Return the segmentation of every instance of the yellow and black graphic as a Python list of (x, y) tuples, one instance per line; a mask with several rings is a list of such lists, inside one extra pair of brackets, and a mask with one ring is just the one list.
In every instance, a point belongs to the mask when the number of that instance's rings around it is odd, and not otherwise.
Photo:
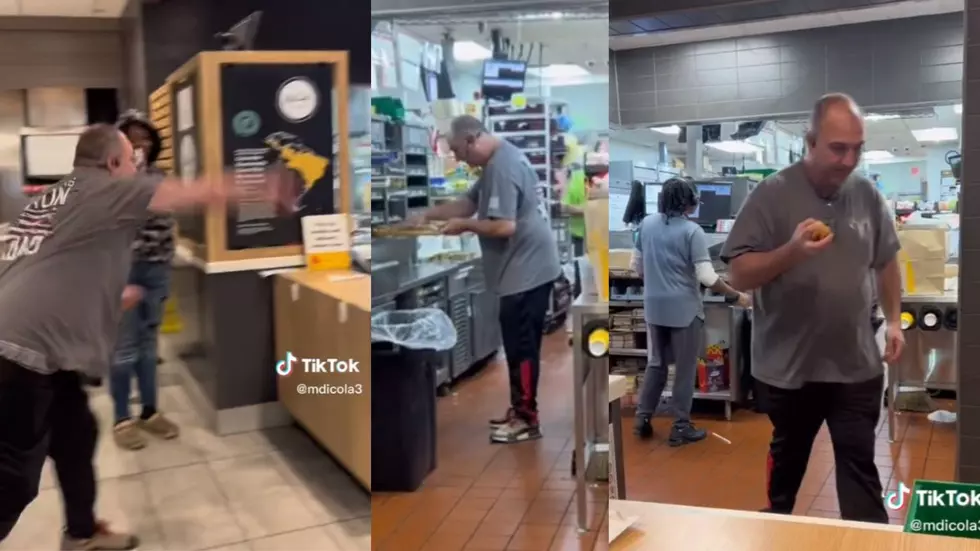
[(285, 187), (290, 196), (285, 204), (292, 204), (295, 212), (301, 212), (306, 206), (304, 200), (307, 194), (311, 190), (328, 175), (330, 164), (329, 159), (319, 154), (307, 146), (296, 136), (286, 132), (276, 132), (266, 137), (265, 142), (274, 156), (273, 162), (279, 162), (287, 171), (295, 185)]

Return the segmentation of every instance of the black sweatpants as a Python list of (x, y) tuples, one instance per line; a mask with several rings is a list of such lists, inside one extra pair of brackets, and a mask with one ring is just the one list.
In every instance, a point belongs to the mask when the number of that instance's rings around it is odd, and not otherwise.
[(767, 412), (774, 427), (767, 466), (769, 507), (773, 513), (791, 514), (805, 473), (815, 437), (823, 423), (827, 423), (833, 445), (838, 498), (842, 519), (888, 524), (888, 517), (883, 504), (882, 488), (877, 467), (874, 462), (876, 431), (881, 412), (883, 376), (865, 382), (848, 384), (834, 383), (808, 383), (800, 389), (786, 390), (758, 382), (760, 406)]
[(499, 319), (501, 326), (503, 344), (509, 370), (511, 406), (519, 417), (532, 424), (538, 424), (537, 392), (540, 370), (541, 349), (545, 323), (553, 282), (540, 286), (524, 292), (500, 297)]
[(95, 512), (96, 480), (93, 462), (99, 427), (90, 408), (81, 377), (76, 372), (57, 372), (51, 375), (42, 375), (0, 358), (0, 542), (8, 536), (24, 510), (37, 496), (42, 468), (48, 455), (53, 460), (63, 498), (66, 529), (69, 535), (76, 538), (88, 538), (94, 535), (96, 528)]

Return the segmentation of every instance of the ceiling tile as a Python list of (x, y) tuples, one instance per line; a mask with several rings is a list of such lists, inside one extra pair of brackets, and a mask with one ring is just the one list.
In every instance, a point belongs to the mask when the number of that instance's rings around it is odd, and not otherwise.
[(666, 14), (658, 15), (657, 18), (669, 27), (677, 29), (682, 28), (688, 28), (696, 25), (690, 20), (685, 13), (675, 13), (673, 14)]
[(647, 32), (652, 31), (665, 30), (671, 28), (668, 25), (656, 18), (650, 18), (634, 19), (630, 22)]
[(615, 31), (615, 34), (632, 34), (642, 32), (644, 31), (629, 21), (611, 21), (609, 26), (612, 31)]

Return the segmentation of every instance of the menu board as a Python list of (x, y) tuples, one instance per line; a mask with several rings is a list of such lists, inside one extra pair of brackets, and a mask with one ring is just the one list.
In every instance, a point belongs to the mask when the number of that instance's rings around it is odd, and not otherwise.
[(280, 200), (272, 204), (267, 201), (245, 202), (229, 207), (227, 219), (227, 250), (241, 250), (302, 244), (301, 216), (334, 214), (334, 161), (332, 92), (333, 88), (333, 66), (329, 64), (226, 64), (221, 67), (223, 158), (224, 166), (235, 174), (235, 185), (244, 191), (268, 189), (270, 174), (279, 180)]
[[(172, 89), (171, 108), (175, 118), (172, 122), (173, 164), (174, 174), (186, 182), (192, 182), (199, 178), (202, 170), (199, 126), (196, 120), (199, 112), (196, 75), (192, 75), (186, 79), (176, 84)], [(176, 215), (180, 236), (201, 244), (205, 244), (205, 219), (202, 212), (189, 212)]]

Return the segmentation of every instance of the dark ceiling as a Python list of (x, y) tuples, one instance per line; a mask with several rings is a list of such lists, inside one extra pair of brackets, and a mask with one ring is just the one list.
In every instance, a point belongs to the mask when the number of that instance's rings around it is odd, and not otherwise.
[(653, 2), (646, 0), (610, 0), (610, 36), (616, 36), (748, 22), (832, 11), (863, 8), (902, 1), (898, 0), (660, 0)]

